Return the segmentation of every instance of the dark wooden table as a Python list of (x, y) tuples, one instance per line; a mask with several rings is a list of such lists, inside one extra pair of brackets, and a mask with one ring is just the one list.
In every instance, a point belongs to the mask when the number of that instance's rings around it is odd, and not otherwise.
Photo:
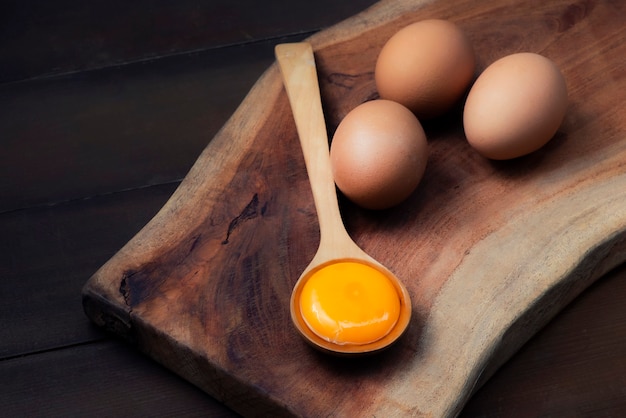
[[(0, 319), (0, 415), (12, 417), (33, 416), (236, 416), (233, 412), (182, 379), (92, 325), (82, 311), (80, 291), (87, 279), (154, 216), (178, 185), (202, 150), (234, 111), (251, 86), (273, 60), (273, 46), (279, 42), (300, 40), (369, 6), (373, 0), (341, 2), (330, 0), (217, 1), (75, 1), (11, 1), (0, 4)], [(626, 265), (596, 282), (521, 349), (471, 400), (461, 415), (465, 417), (536, 416), (624, 416), (626, 408)]]

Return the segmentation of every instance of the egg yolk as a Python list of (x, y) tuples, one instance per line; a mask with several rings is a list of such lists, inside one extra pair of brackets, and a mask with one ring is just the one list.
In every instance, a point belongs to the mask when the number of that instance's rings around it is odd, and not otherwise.
[(300, 310), (305, 323), (313, 333), (327, 341), (341, 345), (348, 344), (362, 345), (376, 341), (387, 335), (393, 328), (398, 320), (401, 310), (399, 295), (389, 278), (376, 268), (357, 262), (345, 261), (327, 265), (314, 272), (304, 285), (300, 297)]

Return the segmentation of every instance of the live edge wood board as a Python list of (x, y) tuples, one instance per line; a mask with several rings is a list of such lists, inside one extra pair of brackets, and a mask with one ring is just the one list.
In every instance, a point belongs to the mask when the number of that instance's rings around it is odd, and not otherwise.
[(157, 215), (86, 282), (82, 297), (87, 315), (97, 324), (125, 338), (135, 347), (246, 416), (455, 416), (475, 390), (545, 323), (596, 279), (626, 260), (626, 65), (626, 4), (622, 1), (391, 1), (383, 2), (308, 39), (314, 47), (329, 135), (350, 109), (377, 96), (373, 78), (374, 63), (381, 46), (400, 27), (423, 18), (446, 18), (458, 24), (470, 37), (479, 60), (477, 74), (497, 58), (519, 51), (534, 51), (555, 60), (566, 78), (571, 100), (565, 120), (553, 140), (540, 151), (512, 161), (492, 162), (481, 157), (466, 144), (462, 127), (462, 101), (445, 117), (424, 123), (431, 151), (424, 179), (410, 199), (398, 207), (382, 212), (368, 212), (341, 199), (341, 210), (349, 232), (359, 245), (403, 280), (412, 296), (413, 319), (407, 332), (392, 348), (373, 356), (347, 359), (316, 352), (299, 337), (289, 319), (289, 299), (292, 286), (315, 252), (319, 238), (317, 219), (291, 112), (276, 64), (264, 73), (220, 132), (211, 140), (175, 193)]

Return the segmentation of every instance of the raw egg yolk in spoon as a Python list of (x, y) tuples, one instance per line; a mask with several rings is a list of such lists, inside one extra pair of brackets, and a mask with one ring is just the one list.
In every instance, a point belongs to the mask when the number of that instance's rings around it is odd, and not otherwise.
[(300, 310), (306, 324), (316, 335), (325, 340), (339, 345), (352, 344), (367, 344), (385, 337), (394, 327), (400, 315), (401, 305), (398, 292), (387, 276), (377, 269), (362, 262), (348, 261), (341, 261), (328, 264), (313, 272), (303, 287), (300, 299)]

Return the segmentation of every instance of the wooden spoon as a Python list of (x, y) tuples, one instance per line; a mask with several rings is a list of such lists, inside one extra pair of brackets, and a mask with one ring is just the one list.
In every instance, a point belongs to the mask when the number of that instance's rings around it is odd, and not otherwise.
[[(399, 338), (408, 326), (411, 315), (411, 304), (410, 297), (405, 287), (396, 276), (366, 253), (349, 237), (341, 218), (329, 155), (328, 137), (323, 113), (315, 63), (312, 48), (308, 42), (276, 45), (275, 53), (293, 113), (308, 174), (319, 222), (320, 232), (320, 242), (317, 252), (298, 280), (292, 293), (290, 307), (292, 319), (296, 327), (306, 340), (323, 351), (339, 354), (352, 354), (378, 351), (387, 347)], [(341, 261), (356, 262), (377, 270), (385, 275), (395, 288), (400, 302), (400, 308), (397, 321), (390, 331), (375, 341), (359, 344), (348, 342), (335, 341), (324, 338), (314, 332), (303, 317), (300, 300), (304, 286), (310, 278), (322, 268)]]

